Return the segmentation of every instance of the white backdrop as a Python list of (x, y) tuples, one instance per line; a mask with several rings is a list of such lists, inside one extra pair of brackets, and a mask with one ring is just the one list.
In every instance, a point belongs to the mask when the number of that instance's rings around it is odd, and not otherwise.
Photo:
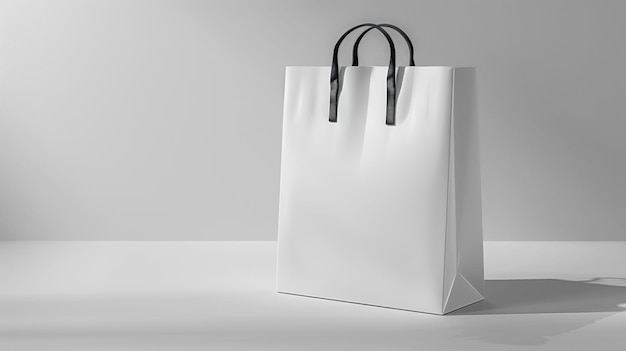
[[(418, 65), (478, 66), (485, 239), (493, 240), (626, 240), (626, 120), (623, 105), (626, 83), (625, 1), (433, 1), (294, 1), (86, 0), (18, 1), (0, 0), (0, 240), (274, 240), (276, 236), (284, 66), (289, 65), (330, 65), (332, 47), (339, 36), (352, 25), (368, 21), (393, 23), (405, 29), (415, 41)], [(362, 44), (361, 64), (386, 65), (388, 52), (380, 35), (374, 33)], [(398, 41), (399, 64), (406, 64), (406, 48)], [(347, 64), (350, 41), (346, 41), (343, 64)]]

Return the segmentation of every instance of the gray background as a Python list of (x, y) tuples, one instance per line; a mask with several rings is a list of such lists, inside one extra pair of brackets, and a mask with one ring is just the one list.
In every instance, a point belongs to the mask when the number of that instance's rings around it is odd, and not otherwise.
[[(626, 82), (625, 2), (621, 1), (172, 1), (115, 0), (111, 1), (0, 1), (0, 240), (274, 240), (276, 236), (284, 66), (289, 65), (329, 66), (332, 47), (339, 36), (351, 26), (365, 21), (390, 22), (404, 28), (415, 41), (418, 65), (478, 66), (485, 240), (626, 240), (626, 122), (623, 105)], [(385, 65), (388, 53), (380, 34), (373, 34), (362, 44), (362, 65)], [(406, 47), (398, 40), (399, 63), (406, 63)]]

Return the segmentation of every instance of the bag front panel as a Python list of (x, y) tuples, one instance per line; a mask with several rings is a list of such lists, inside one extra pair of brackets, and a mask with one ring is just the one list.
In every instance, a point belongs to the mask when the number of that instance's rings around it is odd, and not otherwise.
[(343, 71), (336, 124), (328, 122), (330, 69), (326, 67), (288, 67), (286, 73), (279, 216), (278, 289), (283, 292), (435, 313), (440, 313), (442, 306), (445, 238), (453, 74), (451, 67), (403, 67), (398, 69), (398, 96), (396, 108), (396, 125), (385, 125), (387, 67), (348, 67)]

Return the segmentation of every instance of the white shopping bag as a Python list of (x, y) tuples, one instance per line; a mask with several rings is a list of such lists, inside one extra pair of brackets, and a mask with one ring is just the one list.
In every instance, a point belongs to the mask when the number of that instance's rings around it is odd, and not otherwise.
[[(395, 48), (391, 39), (381, 26), (365, 24), (349, 30), (337, 43), (332, 67), (287, 67), (286, 72), (279, 213), (277, 272), (277, 288), (279, 292), (438, 314), (444, 314), (483, 299), (484, 291), (479, 156), (473, 68), (435, 67), (395, 67)], [(348, 67), (339, 71), (336, 58), (339, 45), (348, 33), (363, 26), (380, 30), (390, 43), (391, 53), (390, 67)]]

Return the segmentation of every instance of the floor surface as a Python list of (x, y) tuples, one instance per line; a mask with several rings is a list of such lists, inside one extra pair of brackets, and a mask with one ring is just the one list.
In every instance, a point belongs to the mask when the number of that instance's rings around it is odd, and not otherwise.
[(25, 350), (155, 350), (521, 350), (626, 350), (626, 242), (485, 242), (486, 300), (444, 316), (439, 316), (275, 293), (275, 242), (1, 242), (0, 247), (0, 351)]

